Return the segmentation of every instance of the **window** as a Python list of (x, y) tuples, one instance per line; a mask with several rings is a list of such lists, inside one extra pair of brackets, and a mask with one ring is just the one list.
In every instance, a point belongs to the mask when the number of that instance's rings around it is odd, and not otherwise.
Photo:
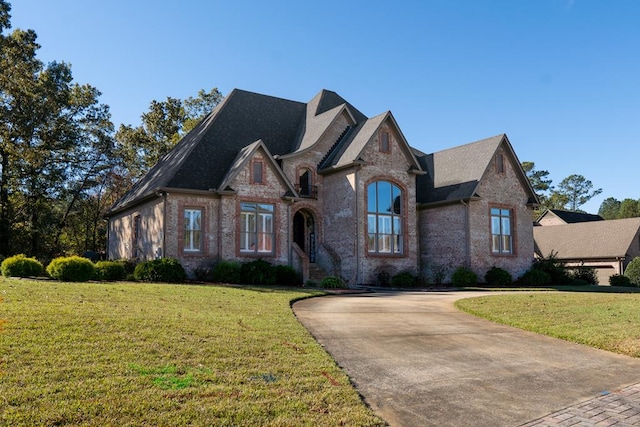
[(385, 153), (389, 153), (390, 151), (390, 136), (389, 132), (383, 131), (382, 130), (380, 137), (380, 151)]
[(274, 206), (270, 204), (252, 203), (241, 203), (241, 216), (240, 251), (244, 253), (272, 253), (274, 245)]
[(184, 209), (184, 223), (183, 250), (189, 252), (201, 251), (201, 237), (202, 211), (198, 209)]
[(134, 217), (133, 232), (133, 259), (139, 259), (142, 255), (142, 248), (141, 225), (141, 217), (138, 215)]
[(375, 254), (401, 254), (403, 250), (402, 231), (402, 222), (401, 211), (403, 203), (403, 196), (402, 191), (398, 186), (386, 181), (380, 181), (369, 184), (368, 189), (368, 206), (367, 210), (368, 238), (368, 252)]
[(261, 184), (263, 183), (263, 163), (259, 161), (256, 161), (252, 163), (252, 183)]
[(511, 223), (512, 225), (512, 213), (510, 209), (491, 208), (491, 223), (492, 245), (492, 252), (495, 254), (513, 254), (513, 239)]
[(504, 162), (504, 158), (503, 154), (498, 153), (500, 154), (496, 154), (495, 163), (496, 161), (496, 172), (500, 174), (506, 173), (505, 172)]

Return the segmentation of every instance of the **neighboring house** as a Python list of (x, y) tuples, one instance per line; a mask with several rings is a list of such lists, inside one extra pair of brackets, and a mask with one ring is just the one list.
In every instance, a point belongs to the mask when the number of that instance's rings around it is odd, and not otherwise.
[(605, 220), (601, 216), (587, 213), (567, 211), (555, 209), (547, 209), (541, 214), (536, 222), (536, 225), (546, 226), (555, 225), (561, 225), (575, 223), (595, 221), (600, 221)]
[(626, 267), (633, 258), (640, 256), (640, 218), (629, 218), (627, 219), (592, 221), (561, 225), (534, 227), (534, 234), (537, 256), (546, 257), (552, 253), (568, 267), (575, 267), (582, 266), (595, 268), (600, 285), (608, 284), (610, 275), (623, 274)]
[(260, 258), (276, 264), (290, 264), (307, 279), (311, 269), (321, 268), (328, 274), (344, 277), (350, 285), (376, 283), (381, 270), (391, 275), (404, 271), (422, 275), (432, 281), (447, 281), (458, 266), (469, 266), (481, 277), (492, 266), (502, 267), (517, 277), (530, 267), (534, 252), (532, 218), (536, 197), (505, 134), (429, 155), (410, 147), (390, 111), (369, 119), (337, 94), (324, 89), (307, 104), (239, 90), (233, 90), (220, 105), (190, 132), (112, 207), (108, 215), (108, 254), (111, 259), (177, 257), (189, 272), (225, 260), (244, 262)]

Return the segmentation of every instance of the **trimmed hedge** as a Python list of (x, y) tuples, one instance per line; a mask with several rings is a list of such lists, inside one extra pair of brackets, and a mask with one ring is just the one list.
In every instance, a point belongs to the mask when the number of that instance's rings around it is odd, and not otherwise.
[(4, 277), (36, 277), (42, 275), (44, 268), (42, 264), (34, 258), (27, 258), (24, 254), (20, 254), (4, 259), (0, 265), (0, 271)]
[(589, 284), (598, 285), (598, 280), (595, 268), (587, 267), (579, 267), (572, 272), (571, 276), (574, 280), (578, 279), (586, 282)]
[(335, 276), (328, 276), (324, 278), (323, 278), (320, 284), (320, 287), (325, 288), (331, 289), (332, 288), (342, 288), (346, 287), (346, 285), (344, 281), (339, 277)]
[(114, 261), (98, 261), (94, 266), (94, 278), (97, 280), (113, 281), (124, 280), (126, 276), (125, 266), (122, 262)]
[(225, 261), (221, 261), (214, 267), (213, 272), (213, 280), (222, 283), (237, 284), (241, 283), (241, 267), (240, 263), (234, 262)]
[(505, 270), (494, 266), (489, 270), (485, 274), (484, 278), (486, 283), (491, 286), (495, 286), (502, 287), (511, 285), (513, 280), (511, 274)]
[(282, 286), (297, 286), (302, 285), (302, 281), (300, 277), (294, 268), (290, 266), (286, 265), (277, 265), (273, 267), (275, 271), (276, 280), (276, 284)]
[(245, 284), (256, 285), (272, 285), (276, 284), (276, 274), (272, 264), (259, 258), (258, 260), (242, 264), (240, 272), (241, 272), (241, 282)]
[(609, 284), (612, 286), (628, 287), (632, 287), (634, 286), (631, 282), (629, 278), (623, 275), (615, 274), (609, 277)]
[(94, 275), (94, 264), (89, 259), (77, 256), (71, 256), (69, 257), (60, 257), (56, 258), (50, 262), (46, 269), (47, 273), (53, 278), (63, 281), (76, 282), (84, 282), (90, 280)]
[(477, 284), (477, 276), (474, 272), (469, 269), (465, 267), (460, 267), (455, 270), (452, 276), (452, 284), (457, 287), (473, 286)]
[(546, 272), (538, 269), (533, 268), (523, 274), (523, 275), (520, 279), (520, 284), (524, 286), (537, 287), (542, 287), (551, 285), (552, 280), (550, 275)]
[(391, 286), (398, 288), (408, 288), (416, 286), (417, 281), (416, 277), (410, 272), (401, 272), (391, 277)]
[(186, 272), (178, 260), (170, 258), (162, 258), (140, 263), (136, 265), (134, 272), (134, 280), (154, 282), (181, 283), (185, 281), (186, 277)]

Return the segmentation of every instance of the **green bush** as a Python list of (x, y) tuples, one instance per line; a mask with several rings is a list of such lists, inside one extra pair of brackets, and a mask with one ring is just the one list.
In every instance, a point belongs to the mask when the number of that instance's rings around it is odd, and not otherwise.
[(391, 284), (393, 287), (402, 288), (414, 287), (416, 285), (417, 281), (416, 277), (410, 272), (401, 272), (391, 277)]
[(551, 276), (547, 272), (538, 269), (532, 268), (525, 273), (520, 279), (520, 284), (524, 286), (535, 287), (542, 287), (552, 285)]
[(388, 271), (386, 267), (382, 267), (377, 269), (376, 274), (377, 281), (377, 285), (381, 287), (388, 287), (391, 283), (391, 275), (389, 271)]
[(134, 271), (138, 261), (134, 259), (120, 259), (116, 261), (120, 263), (124, 266), (126, 276), (130, 275), (133, 276)]
[(631, 282), (629, 278), (623, 275), (615, 274), (609, 277), (609, 283), (611, 286), (630, 287), (634, 286)]
[(556, 285), (566, 285), (571, 282), (572, 278), (566, 269), (564, 263), (558, 260), (555, 253), (553, 252), (546, 257), (540, 258), (535, 260), (532, 268), (543, 271), (549, 274), (551, 280), (551, 284)]
[(89, 259), (77, 256), (71, 256), (69, 257), (59, 257), (52, 260), (49, 264), (46, 269), (47, 272), (52, 278), (63, 281), (76, 282), (84, 282), (90, 280), (94, 275), (94, 264)]
[(0, 271), (4, 277), (36, 277), (42, 275), (44, 269), (42, 264), (34, 258), (27, 258), (24, 254), (20, 254), (4, 259), (0, 265)]
[(624, 276), (628, 278), (633, 286), (640, 287), (640, 257), (635, 257), (627, 266), (624, 272)]
[(134, 272), (134, 278), (139, 281), (163, 282), (170, 283), (182, 283), (186, 278), (186, 274), (184, 269), (178, 260), (170, 258), (162, 258), (149, 261), (143, 262), (136, 265)]
[(586, 267), (578, 267), (573, 271), (571, 275), (572, 279), (576, 280), (577, 279), (582, 280), (590, 284), (598, 285), (598, 280), (596, 272), (594, 268)]
[(452, 276), (452, 284), (457, 287), (473, 286), (477, 284), (477, 276), (474, 272), (469, 269), (465, 267), (460, 267), (455, 270)]
[(125, 266), (122, 262), (114, 261), (99, 261), (94, 264), (94, 277), (96, 280), (115, 281), (124, 280), (126, 276)]
[(238, 284), (241, 283), (241, 267), (240, 263), (235, 262), (221, 261), (214, 267), (213, 272), (213, 280), (220, 283)]
[(283, 286), (298, 286), (302, 284), (302, 280), (297, 272), (293, 267), (286, 265), (277, 265), (274, 267), (276, 278), (276, 284)]
[(505, 270), (494, 266), (486, 272), (484, 277), (485, 281), (488, 285), (502, 287), (511, 285), (513, 280), (511, 274)]
[(274, 285), (276, 282), (276, 274), (272, 264), (261, 259), (253, 261), (241, 265), (241, 282), (246, 284), (255, 285)]
[(320, 287), (329, 289), (338, 288), (345, 288), (346, 286), (345, 282), (339, 277), (335, 276), (328, 276), (324, 278), (323, 278), (320, 284)]

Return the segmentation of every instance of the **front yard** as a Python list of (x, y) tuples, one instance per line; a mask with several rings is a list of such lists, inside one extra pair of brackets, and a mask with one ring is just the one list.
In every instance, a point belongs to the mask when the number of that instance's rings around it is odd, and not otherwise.
[(169, 285), (130, 283), (68, 283), (0, 278), (0, 425), (144, 425), (165, 426), (188, 425), (280, 426), (317, 425), (385, 425), (362, 402), (346, 376), (295, 318), (290, 308), (290, 301), (312, 295), (312, 291), (257, 288), (253, 289), (217, 286)]
[(588, 287), (594, 292), (584, 292), (584, 288), (577, 292), (547, 292), (521, 293), (465, 299), (456, 302), (456, 307), (464, 311), (493, 321), (550, 336), (634, 357), (640, 357), (640, 294), (634, 289), (603, 287)]

